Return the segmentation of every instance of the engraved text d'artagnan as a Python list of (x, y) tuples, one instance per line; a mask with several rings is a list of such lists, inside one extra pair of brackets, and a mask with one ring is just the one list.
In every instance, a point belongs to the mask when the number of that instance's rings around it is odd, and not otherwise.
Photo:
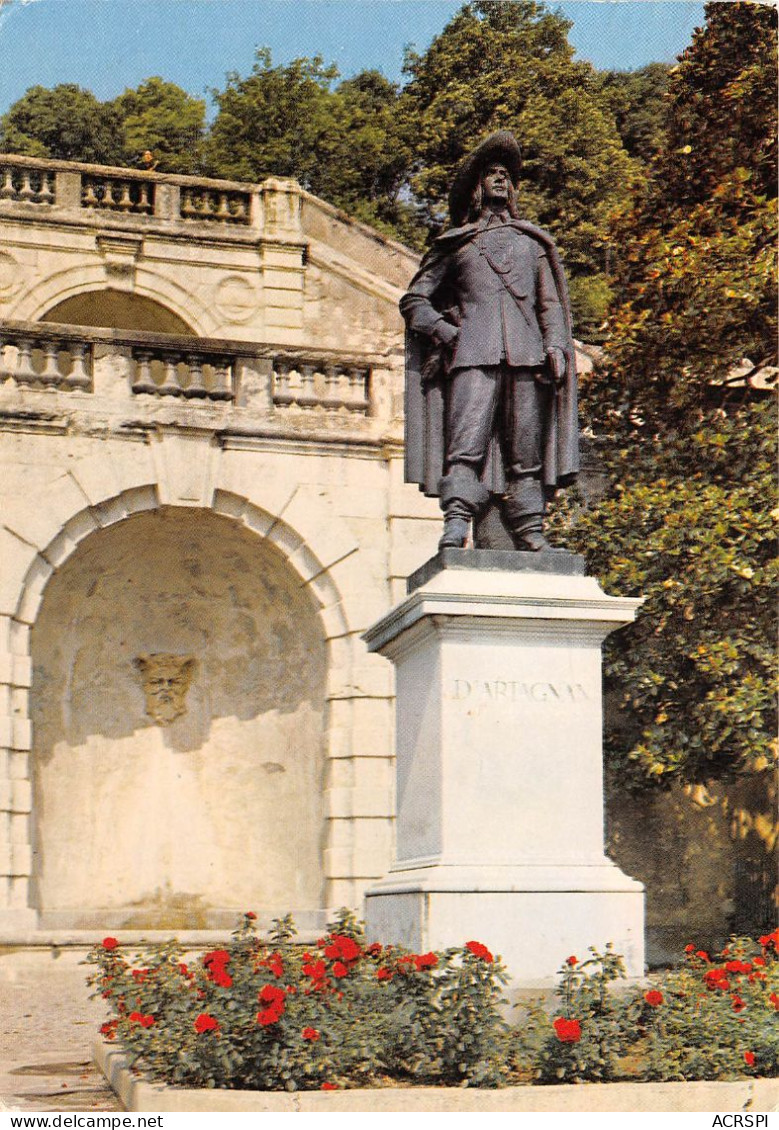
[(522, 681), (497, 679), (455, 678), (450, 684), (450, 696), (454, 701), (528, 703), (571, 704), (589, 701), (593, 695), (580, 683), (537, 681)]

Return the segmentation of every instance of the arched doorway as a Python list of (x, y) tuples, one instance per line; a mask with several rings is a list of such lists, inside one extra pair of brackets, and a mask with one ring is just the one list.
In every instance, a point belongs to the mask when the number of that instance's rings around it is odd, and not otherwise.
[(279, 553), (251, 531), (207, 510), (169, 507), (133, 516), (87, 537), (49, 581), (32, 635), (33, 676), (34, 898), (42, 926), (56, 928), (187, 928), (232, 925), (237, 911), (251, 908), (270, 916), (292, 910), (301, 924), (323, 904), (325, 641), (315, 606)]
[(47, 311), (41, 321), (93, 327), (105, 327), (123, 330), (136, 330), (161, 333), (196, 336), (193, 328), (183, 319), (158, 302), (146, 297), (128, 292), (107, 289), (79, 294), (64, 300)]

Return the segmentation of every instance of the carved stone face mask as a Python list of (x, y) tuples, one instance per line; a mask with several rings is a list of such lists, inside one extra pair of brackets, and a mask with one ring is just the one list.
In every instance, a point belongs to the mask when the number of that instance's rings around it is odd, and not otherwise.
[(194, 657), (162, 653), (156, 653), (135, 658), (134, 665), (141, 672), (146, 700), (146, 714), (160, 725), (167, 726), (186, 711), (186, 694), (190, 686), (196, 663)]

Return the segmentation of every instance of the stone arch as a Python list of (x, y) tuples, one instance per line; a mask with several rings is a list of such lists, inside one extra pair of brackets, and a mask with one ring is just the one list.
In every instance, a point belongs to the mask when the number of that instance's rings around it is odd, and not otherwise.
[(163, 274), (151, 271), (147, 268), (137, 268), (133, 280), (112, 288), (103, 263), (95, 262), (80, 264), (78, 270), (67, 268), (53, 272), (29, 289), (22, 289), (6, 313), (9, 318), (32, 322), (44, 320), (45, 312), (69, 299), (95, 291), (115, 290), (139, 295), (169, 309), (171, 313), (193, 328), (192, 332), (198, 336), (210, 336), (215, 328), (214, 313), (199, 297)]
[(157, 301), (132, 292), (110, 289), (102, 289), (77, 294), (63, 300), (43, 313), (42, 321), (92, 327), (109, 327), (115, 329), (195, 336), (195, 331), (189, 323)]
[[(28, 497), (18, 509), (8, 513), (0, 537), (13, 543), (15, 567), (7, 575), (1, 610), (9, 626), (9, 660), (14, 670), (13, 683), (19, 695), (29, 696), (31, 635), (48, 582), (92, 532), (113, 526), (131, 516), (172, 506), (197, 507), (229, 519), (268, 543), (296, 578), (296, 584), (311, 596), (320, 620), (326, 651), (326, 695), (328, 720), (333, 699), (343, 698), (352, 681), (355, 635), (347, 605), (330, 568), (341, 565), (357, 548), (347, 527), (322, 512), (323, 501), (315, 488), (273, 482), (272, 476), (244, 476), (225, 460), (219, 470), (219, 451), (210, 462), (200, 453), (194, 464), (203, 469), (202, 502), (192, 502), (193, 489), (177, 479), (176, 439), (165, 437), (153, 452), (154, 441), (128, 453), (128, 444), (106, 445), (106, 454), (84, 458), (36, 497)], [(32, 743), (29, 715), (15, 718), (13, 745), (19, 758), (29, 757)], [(344, 735), (339, 726), (326, 721), (324, 729), (324, 758), (345, 756)], [(15, 889), (26, 884), (32, 865), (23, 863), (29, 849), (21, 841), (17, 830)], [(329, 809), (333, 793), (325, 791), (325, 821), (329, 833), (335, 826)], [(323, 839), (323, 858), (327, 858), (333, 846)], [(16, 894), (16, 905), (22, 907), (26, 900)], [(23, 808), (16, 820), (26, 821)]]

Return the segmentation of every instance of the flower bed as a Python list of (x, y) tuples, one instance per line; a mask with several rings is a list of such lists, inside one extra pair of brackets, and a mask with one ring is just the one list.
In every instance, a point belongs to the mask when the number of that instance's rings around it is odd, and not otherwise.
[(289, 920), (278, 921), (268, 943), (257, 938), (254, 914), (246, 914), (228, 946), (187, 964), (177, 942), (147, 950), (140, 965), (130, 965), (117, 938), (106, 938), (87, 958), (97, 967), (89, 980), (115, 1013), (100, 1029), (106, 1039), (118, 1041), (152, 1080), (183, 1087), (299, 1091), (394, 1085), (495, 1087), (515, 1084), (627, 1080), (723, 1080), (776, 1075), (779, 1063), (779, 930), (758, 939), (733, 939), (729, 947), (714, 958), (690, 945), (682, 969), (665, 974), (650, 988), (630, 988), (619, 994), (609, 991), (623, 974), (621, 958), (609, 948), (580, 961), (572, 954), (560, 972), (557, 1006), (551, 1014), (538, 1003), (521, 1006), (513, 1025), (504, 1020), (503, 987), (508, 980), (501, 962), (478, 940), (437, 953), (418, 954), (367, 942), (357, 921), (344, 911), (317, 945), (307, 950), (293, 942), (294, 930)]

